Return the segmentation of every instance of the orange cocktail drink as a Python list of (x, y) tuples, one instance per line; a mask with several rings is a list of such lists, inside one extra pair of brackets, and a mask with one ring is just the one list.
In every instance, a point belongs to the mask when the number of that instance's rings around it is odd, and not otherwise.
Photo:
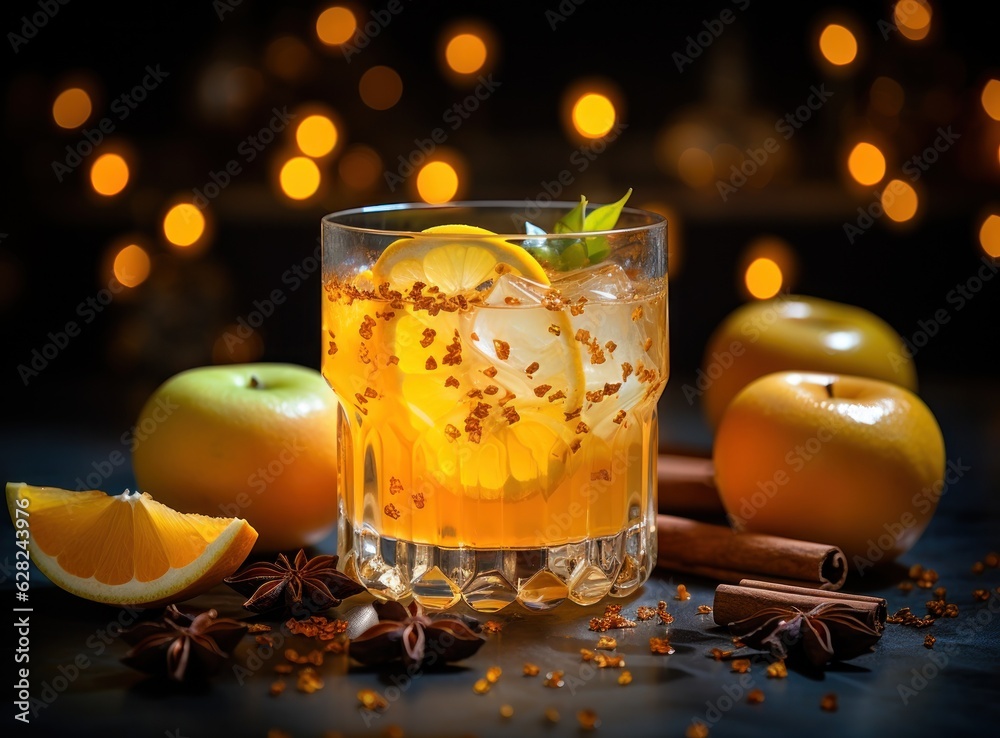
[[(546, 609), (568, 598), (583, 604), (636, 589), (655, 565), (655, 462), (657, 443), (657, 403), (668, 376), (665, 224), (658, 216), (626, 209), (614, 231), (592, 236), (510, 234), (519, 214), (511, 204), (473, 204), (436, 207), (371, 208), (328, 216), (324, 223), (323, 373), (340, 400), (340, 522), (338, 543), (343, 564), (375, 595), (397, 600), (411, 595), (430, 608), (448, 607), (462, 599), (480, 611), (493, 611), (515, 600), (532, 609)], [(551, 207), (551, 220), (574, 207), (570, 202)]]

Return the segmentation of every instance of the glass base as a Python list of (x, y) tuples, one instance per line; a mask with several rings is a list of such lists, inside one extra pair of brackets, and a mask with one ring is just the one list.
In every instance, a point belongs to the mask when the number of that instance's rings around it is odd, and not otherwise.
[(487, 613), (499, 611), (516, 601), (529, 611), (549, 610), (568, 600), (581, 605), (594, 604), (607, 596), (622, 597), (632, 593), (647, 580), (656, 563), (657, 543), (654, 517), (645, 525), (639, 517), (617, 535), (556, 546), (526, 549), (492, 549), (448, 548), (388, 538), (365, 526), (355, 528), (342, 518), (338, 539), (341, 569), (362, 583), (371, 594), (384, 600), (404, 600), (411, 597), (429, 610), (443, 610), (456, 605), (461, 600), (476, 611)]

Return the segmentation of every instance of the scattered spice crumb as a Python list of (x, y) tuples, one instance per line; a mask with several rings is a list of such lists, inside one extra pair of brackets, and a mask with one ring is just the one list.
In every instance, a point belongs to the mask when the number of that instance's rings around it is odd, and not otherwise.
[(491, 690), (491, 684), (485, 679), (478, 679), (474, 684), (472, 689), (475, 693), (480, 695), (485, 694)]
[(974, 599), (979, 602), (983, 602), (987, 601), (990, 597), (989, 590), (985, 589), (976, 589), (971, 593)]
[(656, 609), (648, 606), (640, 606), (637, 611), (637, 615), (636, 616), (638, 621), (646, 621), (656, 617), (657, 613)]
[(388, 706), (387, 701), (378, 693), (371, 689), (362, 689), (357, 694), (357, 698), (361, 707), (368, 710), (377, 711), (385, 710)]
[(498, 666), (492, 666), (487, 669), (486, 675), (486, 679), (489, 683), (494, 684), (497, 682), (502, 674), (502, 669)]
[(564, 686), (565, 682), (563, 678), (565, 673), (562, 671), (551, 671), (546, 674), (546, 677), (543, 683), (545, 687), (554, 688), (560, 688)]
[(698, 614), (712, 614), (712, 607), (708, 605), (703, 604), (698, 606), (697, 610)]
[(606, 636), (601, 636), (598, 641), (595, 648), (605, 650), (613, 650), (617, 648), (617, 641), (615, 638)]
[(307, 694), (311, 694), (323, 688), (324, 684), (323, 680), (319, 677), (318, 673), (311, 667), (306, 667), (300, 671), (297, 680), (296, 687), (298, 690)]
[(618, 684), (624, 686), (630, 684), (632, 681), (632, 675), (630, 671), (626, 670), (619, 675), (618, 680)]
[(997, 568), (1000, 564), (1000, 555), (996, 552), (990, 552), (985, 556), (983, 560), (985, 565), (990, 568)]
[(828, 693), (821, 700), (820, 706), (824, 711), (835, 712), (838, 708), (838, 699), (836, 693)]
[(273, 671), (278, 674), (284, 675), (291, 674), (293, 670), (293, 665), (286, 663), (280, 663), (273, 666)]
[(488, 620), (483, 624), (483, 628), (485, 632), (493, 634), (502, 632), (503, 627), (503, 623), (495, 620)]
[(590, 709), (585, 709), (577, 712), (577, 718), (581, 728), (584, 730), (593, 730), (600, 726), (600, 719), (594, 711)]
[(532, 663), (525, 663), (523, 666), (523, 676), (533, 677), (538, 675), (540, 671), (539, 667)]
[(787, 678), (788, 673), (787, 668), (783, 660), (769, 664), (766, 671), (768, 678), (782, 679)]
[(505, 704), (500, 707), (499, 713), (502, 718), (507, 719), (511, 718), (514, 714), (514, 709), (512, 705), (508, 704)]
[(679, 584), (674, 598), (682, 601), (691, 599), (691, 595), (687, 590), (686, 586), (682, 584)]
[(929, 649), (933, 648), (936, 641), (936, 637), (932, 634), (928, 633), (925, 637), (923, 644), (925, 648)]
[(272, 630), (272, 626), (262, 623), (253, 623), (248, 625), (247, 632), (251, 634), (262, 633), (268, 632)]
[(738, 673), (746, 673), (750, 671), (751, 664), (749, 659), (734, 659), (731, 664), (731, 671)]
[(985, 569), (985, 564), (981, 561), (977, 561), (972, 565), (971, 569), (972, 573), (977, 574), (982, 574)]
[(665, 637), (654, 637), (649, 638), (649, 645), (651, 653), (656, 654), (664, 654), (669, 655), (675, 653), (675, 649), (671, 645), (669, 639)]
[(734, 651), (730, 650), (723, 650), (717, 647), (711, 649), (709, 653), (710, 656), (717, 661), (720, 661), (728, 659), (733, 655)]
[(284, 692), (286, 688), (286, 683), (283, 679), (278, 679), (270, 685), (269, 692), (270, 696), (278, 696)]
[(545, 710), (544, 716), (547, 721), (551, 723), (558, 723), (560, 719), (560, 713), (555, 709), (550, 707)]
[(914, 586), (912, 581), (903, 581), (898, 584), (898, 589), (903, 592), (908, 592), (912, 591)]
[(747, 704), (759, 704), (764, 702), (765, 697), (764, 693), (761, 689), (757, 688), (758, 689), (752, 689), (747, 695)]
[(621, 615), (622, 606), (617, 604), (613, 604), (606, 607), (605, 614), (601, 617), (591, 618), (589, 625), (590, 630), (594, 631), (603, 632), (610, 629), (627, 628), (632, 628), (636, 627), (636, 622), (628, 619)]
[(705, 722), (698, 720), (694, 720), (688, 727), (685, 732), (685, 738), (708, 738), (709, 734), (709, 728)]
[(934, 590), (933, 595), (935, 599), (942, 602), (946, 600), (947, 591), (945, 587), (939, 586)]

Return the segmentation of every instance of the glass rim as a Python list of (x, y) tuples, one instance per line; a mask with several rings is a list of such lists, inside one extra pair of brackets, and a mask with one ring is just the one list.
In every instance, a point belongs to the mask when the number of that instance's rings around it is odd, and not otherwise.
[[(335, 211), (322, 217), (322, 222), (353, 232), (402, 238), (440, 238), (443, 234), (431, 234), (419, 231), (384, 229), (350, 225), (337, 221), (341, 217), (388, 212), (424, 210), (430, 211), (463, 208), (494, 208), (523, 209), (527, 202), (523, 200), (462, 200), (443, 203), (401, 202), (363, 206)], [(467, 233), (458, 234), (464, 239), (536, 240), (551, 237), (580, 239), (603, 235), (638, 233), (655, 230), (666, 225), (667, 219), (658, 213), (648, 210), (625, 206), (621, 212), (648, 217), (651, 222), (641, 225), (614, 228), (605, 230), (538, 235), (523, 233)], [(551, 201), (544, 203), (536, 203), (537, 208), (551, 210), (561, 207), (568, 212), (580, 203), (572, 201)]]

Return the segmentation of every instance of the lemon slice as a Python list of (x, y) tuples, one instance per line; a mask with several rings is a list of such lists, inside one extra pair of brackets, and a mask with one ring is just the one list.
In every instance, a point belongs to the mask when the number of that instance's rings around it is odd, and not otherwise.
[[(32, 561), (54, 584), (82, 598), (107, 604), (128, 605), (150, 608), (186, 600), (222, 582), (244, 562), (257, 538), (257, 532), (243, 519), (184, 514), (152, 499), (148, 494), (128, 493), (112, 496), (100, 491), (75, 491), (10, 482), (6, 486), (7, 507), (17, 529), (29, 531), (26, 539)], [(28, 521), (22, 529), (20, 521)]]
[(376, 285), (388, 282), (391, 288), (402, 291), (419, 282), (435, 286), (446, 295), (468, 294), (504, 273), (511, 273), (529, 278), (543, 285), (550, 283), (547, 275), (539, 263), (523, 249), (499, 238), (493, 239), (476, 238), (464, 240), (447, 236), (478, 235), (497, 235), (490, 231), (479, 227), (455, 224), (430, 227), (421, 232), (442, 236), (439, 238), (404, 238), (393, 242), (385, 250), (372, 268), (372, 276)]

